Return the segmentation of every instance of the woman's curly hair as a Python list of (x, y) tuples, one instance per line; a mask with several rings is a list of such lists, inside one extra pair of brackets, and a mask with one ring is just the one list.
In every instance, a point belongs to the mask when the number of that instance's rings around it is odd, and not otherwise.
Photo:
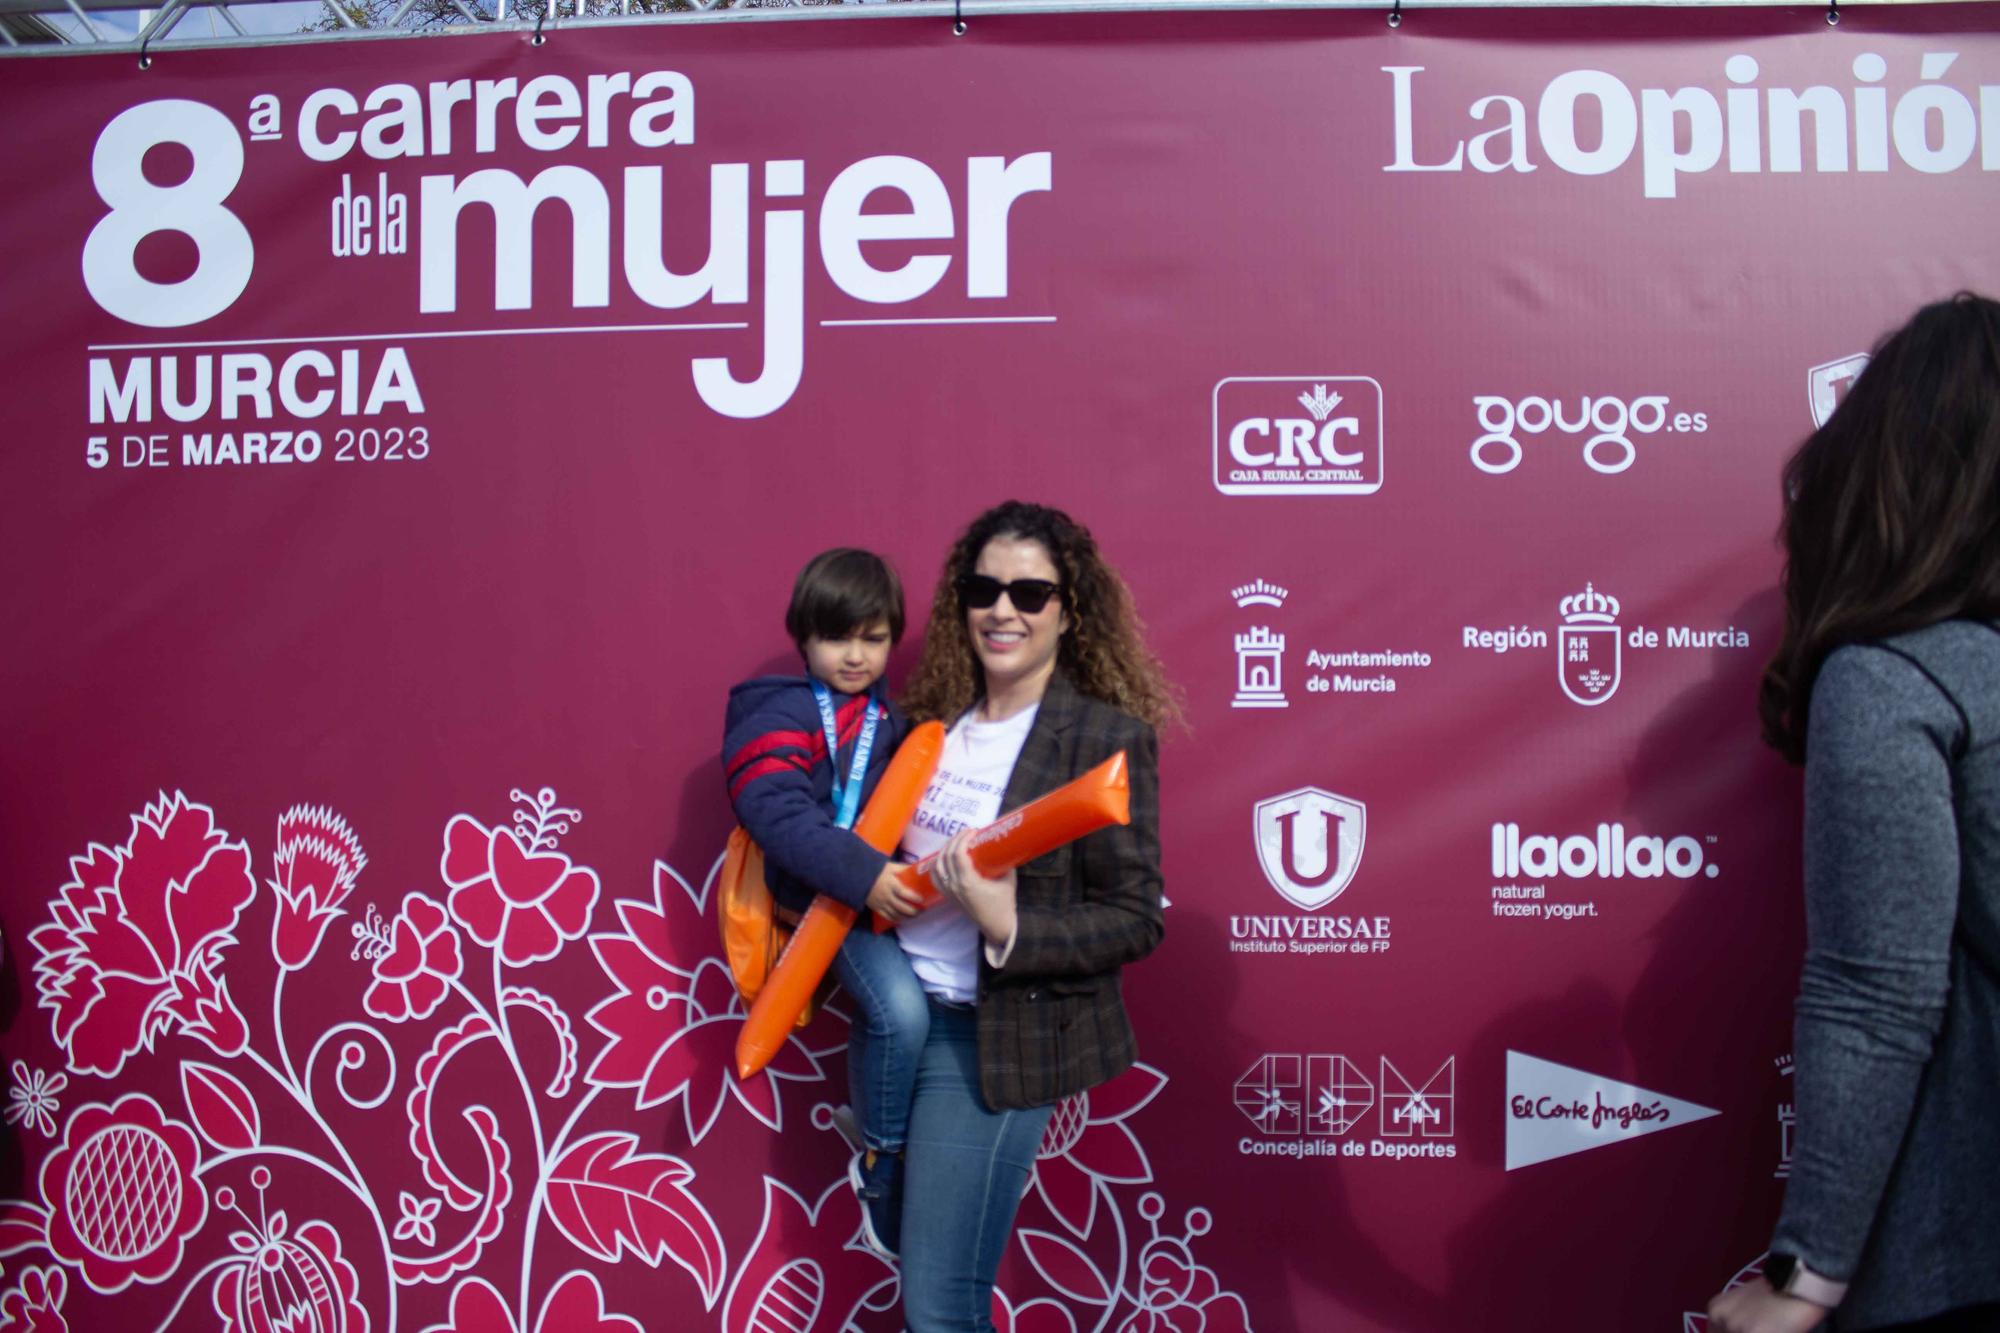
[(904, 693), (903, 704), (913, 720), (953, 720), (984, 695), (983, 671), (975, 653), (958, 593), (958, 579), (971, 573), (982, 550), (997, 537), (1038, 541), (1050, 554), (1061, 576), (1061, 601), (1070, 621), (1058, 647), (1058, 666), (1080, 692), (1118, 707), (1157, 728), (1183, 718), (1178, 693), (1148, 645), (1128, 587), (1104, 559), (1089, 531), (1060, 510), (1010, 499), (978, 516), (950, 549), (937, 583), (920, 660)]

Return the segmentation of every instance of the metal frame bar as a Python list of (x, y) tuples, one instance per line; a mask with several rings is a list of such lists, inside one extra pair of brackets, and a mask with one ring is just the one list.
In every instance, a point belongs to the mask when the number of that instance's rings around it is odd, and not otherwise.
[(136, 33), (133, 44), (135, 48), (143, 51), (151, 42), (161, 39), (175, 27), (188, 8), (189, 0), (167, 0), (166, 5), (157, 11), (153, 18)]
[(93, 42), (102, 42), (107, 40), (89, 17), (87, 13), (76, 0), (65, 0), (66, 6), (78, 19)]
[[(1393, 0), (914, 0), (893, 4), (862, 4), (800, 8), (716, 9), (717, 0), (689, 0), (703, 8), (665, 13), (633, 13), (630, 0), (619, 0), (618, 14), (582, 14), (584, 0), (575, 0), (576, 13), (563, 26), (615, 26), (637, 24), (784, 22), (830, 20), (988, 18), (1025, 14), (1378, 10), (1388, 13), (1393, 3), (1406, 15), (1430, 9), (1593, 8), (1607, 0), (1424, 0), (1418, 5), (1404, 5)], [(488, 19), (461, 0), (448, 0), (468, 24), (417, 30), (399, 27), (416, 0), (405, 0), (386, 27), (362, 28), (333, 0), (321, 0), (322, 6), (342, 24), (342, 31), (248, 35), (230, 11), (231, 4), (276, 2), (272, 0), (172, 0), (129, 42), (107, 35), (89, 19), (87, 11), (132, 8), (107, 0), (0, 0), (0, 13), (70, 13), (82, 21), (92, 43), (21, 44), (0, 28), (9, 45), (0, 49), (0, 58), (48, 56), (107, 49), (161, 49), (159, 43), (195, 8), (219, 8), (237, 37), (187, 38), (173, 44), (173, 50), (296, 45), (315, 42), (422, 36), (442, 37), (482, 31), (531, 31), (536, 19), (509, 17), (509, 0), (496, 0), (497, 16)], [(1622, 4), (1648, 8), (1799, 8), (1798, 0), (1616, 0)], [(1911, 0), (1848, 0), (1848, 9), (1902, 4)], [(1977, 3), (1981, 0), (1936, 0), (1943, 3)]]

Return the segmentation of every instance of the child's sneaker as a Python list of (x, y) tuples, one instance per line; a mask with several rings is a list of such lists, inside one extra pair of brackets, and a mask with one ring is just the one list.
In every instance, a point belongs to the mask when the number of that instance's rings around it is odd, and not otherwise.
[(864, 1245), (880, 1257), (893, 1260), (899, 1256), (903, 1160), (901, 1152), (857, 1152), (850, 1162), (848, 1177), (862, 1204)]

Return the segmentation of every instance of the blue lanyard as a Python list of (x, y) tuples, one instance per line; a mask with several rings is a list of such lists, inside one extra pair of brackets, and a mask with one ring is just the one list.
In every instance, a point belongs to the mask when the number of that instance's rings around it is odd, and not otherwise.
[(837, 766), (839, 744), (837, 722), (829, 688), (821, 681), (813, 679), (811, 683), (820, 714), (827, 745), (829, 766), (833, 766), (832, 797), (835, 808), (837, 826), (844, 829), (852, 827), (859, 809), (860, 798), (881, 709), (872, 696), (868, 705), (849, 774), (845, 782), (840, 778)]

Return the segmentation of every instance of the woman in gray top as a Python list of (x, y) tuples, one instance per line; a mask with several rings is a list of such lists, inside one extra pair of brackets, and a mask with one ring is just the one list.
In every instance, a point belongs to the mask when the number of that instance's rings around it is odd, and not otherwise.
[(1764, 679), (1760, 707), (1767, 741), (1804, 769), (1807, 950), (1796, 1009), (1796, 1142), (1790, 1184), (1762, 1279), (1719, 1295), (1709, 1306), (1716, 1333), (1799, 1333), (1812, 1329), (2000, 1330), (2000, 628), (2000, 304), (1965, 294), (1925, 309), (1883, 343), (1837, 413), (1798, 450), (1785, 469), (1786, 633)]

